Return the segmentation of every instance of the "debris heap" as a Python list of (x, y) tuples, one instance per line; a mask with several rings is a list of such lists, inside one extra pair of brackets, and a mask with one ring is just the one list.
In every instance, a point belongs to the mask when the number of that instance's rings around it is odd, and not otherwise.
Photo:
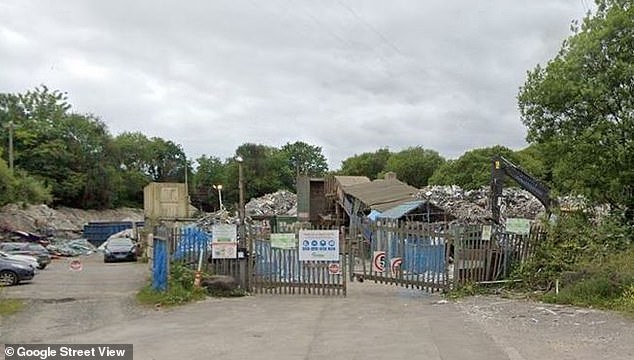
[[(490, 194), (490, 190), (487, 186), (476, 190), (463, 190), (460, 186), (453, 185), (451, 186), (428, 186), (420, 189), (416, 196), (418, 199), (427, 200), (431, 203), (443, 209), (456, 218), (463, 221), (472, 222), (483, 222), (491, 216), (488, 204)], [(504, 188), (503, 193), (501, 211), (502, 217), (519, 217), (531, 219), (537, 218), (539, 214), (544, 212), (544, 207), (533, 195), (523, 189), (513, 188)]]
[(281, 190), (274, 193), (265, 195), (259, 198), (251, 199), (245, 206), (245, 212), (246, 216), (273, 216), (278, 215), (297, 216), (297, 195), (289, 191)]

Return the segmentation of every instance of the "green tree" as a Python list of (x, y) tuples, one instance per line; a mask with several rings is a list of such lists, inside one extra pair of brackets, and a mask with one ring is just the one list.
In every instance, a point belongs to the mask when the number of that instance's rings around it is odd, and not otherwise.
[(615, 207), (631, 211), (634, 207), (633, 188), (634, 176), (634, 60), (634, 3), (630, 0), (598, 0), (596, 12), (585, 17), (581, 23), (573, 23), (573, 33), (564, 43), (558, 54), (544, 67), (538, 66), (530, 72), (518, 95), (519, 106), (524, 124), (528, 127), (528, 141), (548, 146), (546, 163), (553, 168), (553, 180), (561, 190), (584, 194), (594, 200), (611, 204)]
[[(43, 185), (40, 181), (30, 176), (22, 170), (16, 170), (15, 173), (10, 170), (4, 160), (0, 159), (0, 206), (15, 202), (33, 203), (35, 204), (46, 203), (50, 203), (52, 200), (51, 190)], [(0, 155), (2, 151), (0, 148)]]
[(27, 171), (30, 175), (42, 180), (46, 185), (51, 187), (56, 204), (79, 207), (108, 207), (112, 205), (113, 191), (108, 175), (112, 173), (111, 138), (104, 123), (94, 116), (72, 113), (65, 94), (57, 90), (51, 91), (45, 86), (41, 86), (22, 94), (0, 94), (0, 120), (5, 126), (8, 121), (15, 123), (14, 147), (15, 151), (15, 168)]
[(171, 141), (156, 137), (152, 137), (149, 152), (152, 159), (149, 169), (149, 173), (153, 181), (160, 182), (184, 182), (185, 178), (185, 172), (188, 168), (186, 156), (181, 146)]
[(297, 142), (285, 144), (281, 149), (287, 158), (288, 163), (290, 168), (296, 176), (303, 175), (318, 177), (322, 176), (328, 171), (328, 167), (326, 159), (322, 152), (322, 147), (312, 145), (299, 141), (295, 141)]
[(124, 132), (115, 137), (114, 141), (117, 149), (117, 155), (120, 165), (127, 170), (135, 170), (149, 177), (153, 159), (152, 158), (151, 147), (152, 141), (143, 134), (139, 132)]
[(152, 141), (140, 132), (124, 132), (114, 138), (115, 150), (115, 155), (118, 166), (118, 176), (116, 187), (118, 189), (117, 196), (116, 206), (142, 206), (143, 202), (143, 189), (152, 179), (149, 172), (152, 161), (150, 150)]
[(114, 139), (117, 162), (121, 179), (119, 189), (119, 204), (124, 205), (141, 205), (143, 201), (143, 188), (150, 182), (185, 182), (185, 171), (189, 171), (189, 166), (184, 152), (181, 146), (170, 141), (157, 137), (150, 138), (139, 132), (124, 132)]
[(390, 171), (396, 173), (399, 179), (415, 187), (419, 188), (427, 185), (429, 179), (437, 168), (444, 164), (445, 160), (438, 152), (417, 146), (408, 148), (391, 155), (385, 165), (384, 172)]
[[(236, 156), (242, 157), (243, 175), (245, 191), (245, 202), (252, 198), (257, 197), (283, 189), (294, 191), (293, 173), (288, 165), (286, 154), (278, 148), (265, 145), (249, 143), (246, 143), (239, 146), (236, 150)], [(239, 179), (238, 168), (238, 164), (234, 157), (226, 160), (225, 167), (226, 191), (223, 190), (223, 203), (226, 197), (226, 205), (237, 204), (239, 199), (238, 183)]]
[(341, 175), (356, 176), (365, 176), (371, 179), (376, 179), (385, 169), (387, 162), (391, 155), (391, 152), (386, 148), (382, 148), (373, 153), (368, 152), (350, 157), (342, 161), (342, 168), (337, 172)]
[(498, 145), (490, 147), (471, 150), (466, 152), (457, 159), (448, 161), (437, 169), (429, 180), (429, 183), (435, 185), (457, 185), (465, 189), (470, 190), (477, 189), (483, 186), (489, 186), (491, 179), (491, 163), (493, 155), (500, 155), (522, 168), (534, 177), (542, 180), (545, 173), (543, 166), (539, 158), (539, 151), (535, 148), (529, 148), (515, 152), (508, 148)]
[(219, 158), (204, 155), (196, 159), (198, 166), (193, 178), (191, 191), (192, 195), (192, 201), (194, 205), (205, 211), (211, 211), (219, 209), (219, 200), (218, 191), (213, 186), (221, 185), (228, 190), (227, 184), (226, 171), (226, 167)]

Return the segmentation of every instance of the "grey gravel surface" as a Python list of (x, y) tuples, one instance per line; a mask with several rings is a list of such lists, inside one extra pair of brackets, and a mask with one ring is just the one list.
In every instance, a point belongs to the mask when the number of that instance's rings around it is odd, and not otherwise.
[(516, 299), (506, 299), (494, 296), (477, 296), (459, 300), (456, 305), (467, 316), (470, 321), (478, 325), (501, 346), (512, 347), (517, 356), (509, 359), (618, 359), (629, 360), (634, 359), (634, 319), (610, 312), (564, 305), (548, 304), (532, 301)]
[[(0, 319), (0, 343), (23, 342), (46, 342), (65, 335), (80, 333), (113, 324), (122, 323), (142, 316), (146, 309), (137, 305), (134, 297), (149, 275), (147, 264), (135, 263), (120, 263), (104, 264), (101, 254), (93, 254), (89, 256), (55, 259), (46, 269), (39, 271), (33, 281), (4, 289), (2, 296), (23, 299), (26, 305), (24, 310), (17, 314)], [(82, 271), (71, 271), (69, 265), (73, 259), (79, 259), (82, 263)]]
[(447, 301), (438, 295), (369, 282), (349, 284), (348, 297), (264, 295), (222, 299), (209, 299), (185, 306), (158, 310), (135, 305), (134, 296), (148, 275), (147, 264), (103, 264), (99, 255), (82, 258), (84, 266), (80, 273), (68, 270), (68, 260), (57, 260), (30, 284), (7, 288), (4, 296), (25, 298), (28, 307), (21, 313), (2, 319), (0, 343), (25, 342), (86, 343), (134, 343), (135, 359), (344, 359), (427, 359), (512, 360), (551, 359), (578, 360), (603, 359), (634, 360), (634, 320), (619, 315), (596, 310), (546, 304), (523, 300), (484, 296)]

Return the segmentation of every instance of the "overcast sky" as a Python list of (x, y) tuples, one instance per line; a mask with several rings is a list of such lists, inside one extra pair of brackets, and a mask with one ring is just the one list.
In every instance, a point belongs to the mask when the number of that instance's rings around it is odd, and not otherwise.
[(433, 149), (448, 158), (456, 158), (469, 149), (500, 144), (516, 149), (524, 147), (526, 131), (519, 118), (516, 97), (528, 70), (554, 56), (568, 34), (571, 20), (581, 18), (591, 5), (591, 0), (453, 0), (390, 1), (380, 0), (282, 0), (138, 1), (108, 0), (44, 1), (0, 0), (0, 92), (22, 92), (41, 84), (67, 92), (76, 111), (97, 114), (115, 135), (125, 131), (137, 131), (181, 144), (190, 159), (205, 154), (224, 158), (232, 156), (239, 145), (249, 142), (280, 147), (288, 142), (301, 141), (321, 146), (332, 170), (339, 168), (344, 158), (385, 147), (395, 152), (412, 145)]

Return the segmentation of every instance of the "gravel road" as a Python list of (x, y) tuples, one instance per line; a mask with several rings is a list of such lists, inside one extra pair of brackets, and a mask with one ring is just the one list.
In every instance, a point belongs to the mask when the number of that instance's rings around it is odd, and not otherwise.
[[(100, 253), (76, 258), (55, 259), (48, 267), (37, 274), (33, 281), (4, 289), (3, 296), (24, 299), (27, 307), (19, 313), (0, 320), (0, 343), (23, 342), (46, 342), (65, 335), (80, 333), (113, 324), (125, 322), (142, 316), (146, 310), (135, 303), (134, 296), (149, 275), (147, 264), (137, 263), (120, 263), (104, 264)], [(69, 267), (71, 259), (79, 259), (82, 263), (82, 271), (71, 271)]]
[(467, 315), (471, 322), (477, 324), (500, 346), (506, 349), (510, 360), (529, 359), (573, 359), (577, 360), (612, 359), (634, 360), (634, 319), (614, 313), (591, 309), (563, 305), (547, 304), (532, 301), (513, 299), (506, 299), (494, 296), (476, 296), (460, 300), (456, 304), (461, 311)]
[[(136, 305), (134, 296), (149, 274), (146, 264), (128, 263), (104, 264), (100, 255), (83, 257), (83, 271), (69, 271), (69, 259), (56, 260), (31, 283), (4, 289), (4, 296), (25, 299), (27, 305), (24, 311), (0, 320), (0, 343), (66, 342), (77, 343), (134, 343), (136, 359), (161, 359), (174, 358), (207, 359), (211, 353), (222, 359), (263, 358), (293, 359), (298, 358), (312, 359), (385, 358), (411, 358), (489, 360), (494, 359), (524, 360), (535, 359), (605, 359), (634, 360), (634, 320), (609, 312), (491, 296), (477, 296), (449, 302), (436, 295), (369, 282), (350, 284), (348, 297), (251, 296), (232, 299), (208, 299), (195, 304), (157, 311)], [(157, 328), (169, 342), (156, 342)], [(270, 347), (277, 341), (284, 341), (285, 347)]]

